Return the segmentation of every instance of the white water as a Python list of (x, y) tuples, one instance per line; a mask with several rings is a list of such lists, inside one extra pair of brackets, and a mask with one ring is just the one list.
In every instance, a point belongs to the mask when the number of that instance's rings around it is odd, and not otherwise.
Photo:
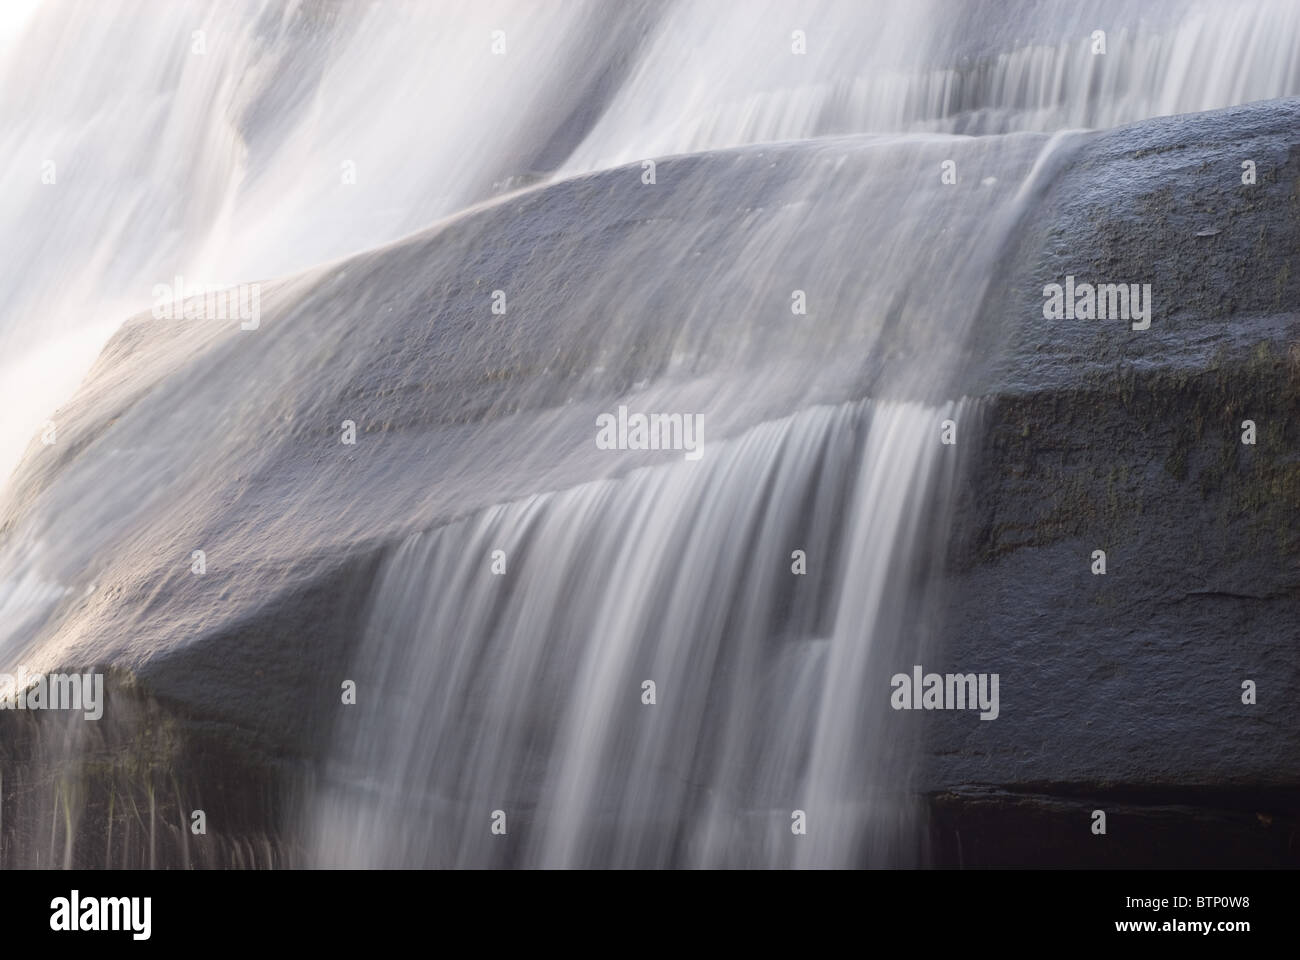
[[(0, 354), (0, 474), (7, 474), (36, 429), (71, 391), (112, 329), (128, 314), (152, 306), (152, 288), (179, 275), (198, 285), (260, 281), (399, 237), (527, 175), (566, 174), (692, 150), (848, 132), (961, 131), (987, 133), (1103, 126), (1300, 92), (1300, 5), (1288, 0), (1167, 0), (1157, 3), (1014, 3), (943, 0), (602, 3), (586, 0), (549, 4), (502, 0), (330, 4), (311, 0), (151, 3), (144, 0), (9, 0), (0, 16)], [(1093, 57), (1088, 47), (1093, 29), (1107, 29), (1108, 53)], [(807, 55), (789, 52), (794, 29), (807, 33)], [(506, 31), (506, 55), (491, 54), (491, 31)], [(342, 185), (341, 164), (356, 164), (356, 184)], [(206, 53), (192, 53), (194, 31), (204, 31)], [(41, 183), (46, 160), (55, 163), (55, 184)]]
[[(957, 452), (931, 457), (939, 422), (963, 412), (908, 403), (818, 408), (759, 427), (703, 458), (508, 504), (408, 540), (389, 559), (374, 597), (371, 625), (358, 650), (359, 713), (344, 718), (344, 755), (319, 810), (314, 846), (326, 865), (708, 866), (829, 865), (914, 859), (920, 854), (907, 797), (906, 734), (883, 735), (879, 674), (900, 655), (917, 598), (909, 592), (925, 561), (912, 550), (923, 524), (941, 515)], [(804, 810), (815, 827), (798, 841), (789, 830), (794, 809)], [(489, 833), (491, 813), (505, 811), (511, 844)], [(792, 551), (806, 551), (808, 575), (791, 575)], [(493, 550), (506, 551), (506, 575), (488, 572)], [(655, 704), (642, 702), (645, 681), (655, 683)]]
[[(713, 445), (703, 463), (661, 467), (497, 507), (410, 539), (388, 558), (356, 666), (372, 695), (338, 736), (330, 778), (310, 811), (313, 863), (816, 865), (909, 862), (922, 856), (908, 790), (910, 733), (882, 734), (881, 678), (907, 659), (931, 566), (940, 560), (955, 459), (936, 442), (938, 421), (970, 412), (943, 393), (947, 363), (958, 358), (993, 259), (1067, 139), (992, 137), (1105, 126), (1300, 92), (1300, 5), (1286, 0), (1042, 3), (913, 0), (535, 4), (518, 0), (374, 4), (49, 1), (0, 13), (0, 475), (8, 472), (126, 314), (150, 308), (153, 287), (181, 274), (192, 284), (257, 282), (388, 242), (507, 189), (624, 163), (722, 147), (863, 132), (891, 134), (856, 191), (808, 160), (802, 194), (861, 213), (849, 233), (841, 220), (798, 255), (822, 265), (827, 282), (861, 286), (856, 314), (819, 319), (796, 364), (755, 314), (746, 333), (720, 346), (698, 321), (680, 342), (784, 374), (735, 387), (761, 398), (818, 373), (817, 359), (868, 346), (894, 303), (908, 299), (908, 334), (934, 362), (892, 368), (878, 403), (808, 407)], [(11, 533), (0, 562), (0, 639), (19, 650), (68, 587), (45, 575), (43, 560), (67, 566), (68, 544), (96, 539), (138, 506), (107, 490), (36, 529)], [(781, 242), (812, 216), (801, 195), (716, 255), (713, 279), (727, 290), (794, 257)], [(655, 296), (642, 271), (648, 256), (670, 264), (700, 236), (671, 251), (628, 247), (593, 305)], [(936, 184), (938, 147), (1002, 173), (948, 198)], [(486, 552), (507, 548), (514, 573), (500, 582), (483, 578)], [(180, 407), (158, 429), (199, 435), (203, 416)], [(492, 809), (508, 809), (514, 840), (499, 844), (485, 826)], [(811, 543), (809, 580), (789, 574), (789, 551)], [(940, 400), (923, 405), (887, 399), (919, 382)], [(814, 826), (792, 847), (788, 815), (804, 808)], [(639, 678), (659, 683), (660, 704), (641, 706)], [(794, 29), (807, 33), (808, 54), (791, 54)], [(1089, 51), (1095, 29), (1107, 31), (1107, 54)], [(506, 31), (506, 55), (491, 53), (492, 30)], [(650, 384), (670, 410), (674, 385)]]

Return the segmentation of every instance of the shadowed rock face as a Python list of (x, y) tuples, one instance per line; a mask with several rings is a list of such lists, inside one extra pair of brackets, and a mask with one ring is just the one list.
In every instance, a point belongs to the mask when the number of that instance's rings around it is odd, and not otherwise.
[[(967, 712), (886, 714), (886, 737), (924, 736), (927, 754), (916, 789), (933, 799), (933, 855), (948, 863), (1162, 863), (1157, 842), (1187, 843), (1186, 862), (1294, 863), (1300, 735), (1287, 695), (1298, 679), (1290, 645), (1300, 625), (1297, 387), (1300, 380), (1300, 103), (1281, 101), (1048, 141), (1030, 134), (982, 140), (844, 138), (663, 160), (652, 192), (629, 167), (514, 194), (389, 247), (264, 285), (260, 330), (220, 321), (129, 320), (64, 411), (56, 445), (32, 448), (11, 482), (0, 521), (0, 576), (28, 572), (40, 583), (0, 626), (0, 655), (31, 669), (110, 667), (110, 712), (93, 745), (61, 752), (42, 719), (1, 714), (5, 766), (26, 786), (4, 817), (8, 851), (40, 846), (44, 863), (303, 862), (293, 809), (326, 751), (349, 658), (368, 612), (376, 568), (405, 537), (491, 506), (660, 463), (651, 455), (603, 458), (592, 447), (594, 416), (618, 403), (701, 410), (719, 441), (809, 406), (863, 399), (979, 399), (978, 428), (961, 433), (967, 465), (953, 511), (960, 524), (934, 542), (947, 561), (944, 598), (915, 621), (916, 658), (927, 670), (1000, 673), (1001, 716), (988, 723)], [(1071, 274), (1081, 281), (1151, 283), (1155, 305), (1148, 331), (1115, 320), (1044, 320), (1042, 288)], [(936, 227), (930, 250), (900, 253), (862, 223)], [(186, 812), (203, 805), (219, 838), (202, 857), (185, 845)], [(122, 840), (123, 797), (168, 828)], [(56, 835), (31, 842), (53, 808), (78, 811)], [(950, 155), (969, 176), (947, 189), (931, 173)], [(822, 291), (804, 319), (790, 315), (790, 290)], [(1107, 837), (1089, 834), (1091, 810), (1111, 812)], [(1208, 824), (1236, 841), (1196, 847)], [(1256, 161), (1258, 184), (1241, 185), (1241, 159)], [(1241, 444), (1241, 420), (1257, 422), (1258, 443)], [(1107, 551), (1106, 576), (1089, 572), (1094, 549)], [(339, 444), (343, 420), (355, 422), (358, 444)], [(1241, 704), (1244, 679), (1257, 682), (1258, 704)], [(205, 550), (207, 573), (191, 574), (191, 551)], [(494, 289), (508, 294), (506, 315), (490, 312)], [(923, 170), (935, 186), (899, 191)], [(231, 784), (262, 783), (251, 802)], [(925, 383), (899, 372), (932, 369)]]
[[(1300, 622), (1300, 349), (1297, 339), (1300, 298), (1300, 146), (1295, 139), (1295, 102), (1279, 101), (1241, 110), (1154, 121), (1097, 137), (1056, 180), (1008, 257), (1005, 287), (991, 289), (986, 321), (1002, 340), (994, 364), (974, 377), (974, 392), (991, 396), (980, 457), (956, 515), (975, 519), (970, 547), (952, 571), (955, 601), (941, 629), (952, 665), (1002, 671), (1002, 716), (996, 723), (974, 724), (937, 714), (930, 768), (943, 832), (940, 860), (953, 863), (1212, 864), (1296, 863), (1300, 732), (1288, 701), (1300, 675), (1294, 642)], [(1149, 331), (1134, 332), (1122, 321), (1043, 321), (1039, 291), (1071, 273), (1078, 278), (1152, 283), (1156, 305)], [(1109, 811), (1108, 837), (1094, 837), (1088, 830), (1092, 809)], [(1242, 160), (1255, 161), (1259, 183), (1242, 185)], [(1096, 549), (1107, 551), (1106, 576), (1089, 572)], [(1031, 806), (1036, 827), (1020, 832), (1012, 824)], [(1243, 420), (1256, 423), (1257, 444), (1242, 444)], [(1242, 704), (1244, 680), (1257, 684), (1258, 703)]]

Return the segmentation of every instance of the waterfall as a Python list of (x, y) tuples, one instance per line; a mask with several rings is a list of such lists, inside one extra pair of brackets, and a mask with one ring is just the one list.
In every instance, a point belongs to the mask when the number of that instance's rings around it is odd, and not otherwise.
[[(346, 746), (316, 823), (316, 848), (322, 864), (388, 866), (705, 866), (840, 865), (915, 860), (918, 846), (908, 798), (907, 737), (883, 732), (888, 720), (879, 675), (904, 657), (916, 619), (914, 582), (926, 572), (923, 528), (943, 513), (957, 452), (934, 441), (941, 421), (963, 415), (952, 404), (870, 403), (813, 409), (759, 426), (702, 458), (506, 504), (406, 540), (385, 563), (356, 661), (360, 706), (339, 728)], [(814, 824), (805, 841), (790, 832), (795, 809)], [(508, 842), (487, 829), (496, 810), (505, 814)], [(489, 569), (494, 552), (502, 551), (504, 571)]]
[[(918, 726), (888, 709), (888, 679), (925, 649), (965, 449), (979, 437), (979, 401), (956, 394), (956, 371), (988, 358), (969, 334), (1021, 218), (1089, 129), (1300, 93), (1300, 6), (1289, 0), (1042, 0), (757, 0), (750, 2), (443, 0), (432, 2), (25, 0), (0, 12), (0, 321), (0, 477), (39, 461), (41, 433), (127, 316), (144, 313), (129, 346), (139, 364), (103, 389), (123, 410), (112, 434), (23, 472), (0, 495), (0, 665), (53, 663), (79, 639), (74, 603), (125, 556), (147, 568), (248, 488), (211, 493), (211, 477), (296, 478), (280, 535), (321, 497), (306, 455), (288, 470), (276, 458), (335, 413), (327, 399), (362, 396), (358, 343), (377, 349), (392, 309), (432, 316), (440, 341), (411, 338), (439, 369), (427, 382), (482, 385), (489, 335), (528, 346), (493, 369), (492, 397), (418, 413), (439, 424), (400, 461), (449, 492), (338, 520), (352, 540), (383, 540), (379, 570), (345, 673), (359, 691), (319, 744), (322, 776), (302, 800), (303, 858), (310, 864), (384, 866), (856, 866), (924, 863), (923, 819), (912, 790)], [(190, 340), (151, 339), (146, 312), (175, 276), (203, 286), (266, 282), (271, 323), (254, 347), (197, 327)], [(0, 849), (4, 864), (73, 863), (77, 828), (140, 785), (117, 783), (106, 799), (30, 777), (16, 834), (30, 850)], [(623, 407), (697, 414), (707, 426), (704, 454), (599, 450), (593, 413)], [(512, 300), (509, 329), (462, 335), (463, 318), (439, 315), (446, 299), (496, 254), (532, 285)], [(646, 161), (659, 163), (659, 193), (607, 194), (627, 212), (580, 211), (596, 228), (578, 237), (516, 217), (615, 170), (634, 186)], [(32, 766), (64, 773), (132, 742), (134, 714), (102, 734), (47, 737)], [(270, 838), (207, 856), (245, 866), (283, 863)], [(115, 865), (154, 865), (149, 855), (109, 832), (106, 858)], [(123, 625), (145, 622), (154, 585), (135, 583)], [(549, 447), (582, 464), (568, 473), (536, 466)], [(366, 386), (421, 397), (425, 382)]]

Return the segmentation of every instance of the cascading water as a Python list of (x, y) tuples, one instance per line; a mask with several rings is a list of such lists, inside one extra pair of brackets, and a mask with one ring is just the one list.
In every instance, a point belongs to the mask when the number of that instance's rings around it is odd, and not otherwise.
[[(372, 865), (819, 865), (909, 863), (924, 857), (909, 791), (911, 729), (891, 724), (882, 677), (910, 664), (960, 465), (938, 436), (945, 419), (974, 430), (974, 404), (949, 396), (950, 375), (974, 352), (965, 335), (1015, 225), (1074, 141), (1065, 131), (1300, 93), (1300, 7), (1286, 0), (1169, 0), (1153, 4), (1046, 2), (572, 3), (544, 8), (514, 0), (353, 5), (320, 2), (48, 3), (0, 12), (0, 207), (7, 259), (0, 267), (0, 471), (7, 471), (125, 314), (149, 308), (155, 284), (259, 281), (384, 244), (504, 192), (654, 158), (751, 145), (679, 189), (679, 210), (730, 204), (747, 210), (745, 234), (669, 232), (647, 210), (605, 231), (608, 274), (575, 292), (561, 257), (542, 285), (569, 298), (556, 324), (556, 355), (581, 357), (579, 370), (502, 384), (502, 405), (552, 409), (517, 446), (542, 445), (573, 432), (557, 393), (576, 383), (582, 407), (697, 411), (710, 427), (701, 461), (607, 455), (596, 480), (473, 504), (390, 548), (352, 668), (364, 696), (334, 731), (325, 781), (306, 804), (308, 863)], [(143, 458), (94, 483), (63, 480), (0, 534), (0, 659), (11, 663), (59, 627), (60, 610), (94, 584), (86, 553), (126, 549), (143, 527), (185, 512), (194, 474), (262, 463), (285, 436), (271, 382), (289, 399), (311, 391), (312, 361), (348, 344), (357, 319), (325, 307), (311, 357), (279, 345), (211, 367), (196, 392), (238, 382), (248, 398), (215, 439), (206, 432), (217, 404), (140, 403), (117, 430)], [(69, 862), (75, 805), (66, 796), (31, 807), (34, 823), (62, 809), (65, 832), (5, 862)], [(449, 221), (436, 280), (448, 289), (479, 248)], [(509, 817), (509, 843), (487, 830), (494, 810)], [(792, 288), (811, 296), (807, 316), (789, 313)], [(808, 814), (808, 836), (790, 834), (794, 809)], [(946, 159), (961, 171), (956, 188), (939, 181)], [(806, 551), (807, 574), (791, 572), (794, 550)], [(504, 550), (507, 573), (489, 572), (494, 550)], [(655, 681), (656, 704), (641, 703), (645, 680)], [(469, 469), (448, 452), (445, 475)], [(623, 383), (623, 364), (650, 375)]]
[[(581, 486), (496, 506), (409, 539), (385, 562), (352, 677), (371, 698), (335, 730), (340, 751), (311, 812), (313, 862), (332, 864), (471, 866), (814, 866), (917, 862), (923, 855), (907, 760), (915, 731), (890, 724), (885, 677), (924, 640), (921, 611), (942, 539), (958, 453), (940, 440), (947, 420), (977, 433), (970, 406), (936, 398), (934, 388), (962, 358), (964, 339), (1005, 238), (1069, 141), (1030, 136), (987, 141), (873, 140), (739, 158), (736, 169), (792, 167), (788, 182), (765, 188), (773, 208), (742, 236), (711, 238), (710, 296), (730, 305), (726, 320), (696, 302), (670, 349), (695, 358), (650, 384), (606, 398), (639, 410), (690, 410), (721, 433), (701, 449)], [(630, 233), (608, 255), (616, 265), (582, 301), (590, 310), (642, 296), (654, 242)], [(822, 292), (816, 317), (778, 318), (750, 290), (754, 273), (803, 275)], [(923, 175), (954, 149), (963, 163), (997, 172), (955, 206), (944, 184)], [(902, 248), (854, 241), (851, 234), (942, 220), (962, 226)], [(837, 249), (860, 255), (852, 277), (818, 265), (808, 235), (843, 237)], [(808, 406), (816, 392), (853, 396), (865, 378), (896, 399)], [(723, 168), (678, 184), (689, 207), (727, 177)], [(495, 812), (514, 822), (519, 841), (507, 845), (475, 824)], [(761, 407), (775, 398), (804, 412), (773, 420)], [(816, 824), (805, 841), (791, 845), (794, 812)], [(919, 351), (936, 383), (914, 383)], [(618, 359), (627, 349), (615, 338), (599, 355)], [(909, 189), (899, 190), (885, 174), (902, 172)], [(790, 323), (806, 325), (792, 344)], [(656, 703), (641, 701), (652, 682)]]
[[(574, 2), (546, 7), (510, 0), (337, 4), (317, 1), (153, 4), (129, 0), (22, 0), (0, 15), (0, 231), (10, 255), (0, 267), (0, 472), (8, 473), (35, 428), (70, 391), (122, 317), (150, 306), (153, 286), (183, 275), (195, 284), (233, 284), (277, 275), (390, 240), (511, 184), (687, 151), (840, 133), (925, 131), (991, 133), (1097, 127), (1300, 92), (1300, 53), (1292, 45), (1300, 10), (1291, 0), (1175, 0), (1143, 5), (1139, 18), (1120, 0), (962, 3), (951, 0), (891, 0), (866, 7), (857, 0), (759, 4)], [(1089, 35), (1107, 29), (1113, 52), (1090, 56)], [(792, 57), (789, 36), (798, 28), (811, 40), (810, 54)], [(506, 55), (489, 52), (493, 29), (506, 30)], [(352, 162), (356, 183), (343, 185), (342, 166)]]
[[(879, 736), (883, 715), (872, 673), (895, 661), (912, 616), (921, 526), (940, 513), (956, 455), (932, 442), (936, 424), (960, 411), (886, 402), (814, 409), (759, 427), (710, 451), (708, 457), (505, 505), (412, 538), (395, 551), (383, 571), (358, 657), (359, 689), (382, 692), (346, 723), (347, 767), (336, 771), (317, 824), (319, 857), (334, 865), (739, 866), (892, 862), (918, 853), (906, 793), (903, 740)], [(523, 843), (507, 846), (480, 827), (497, 808), (510, 817)], [(790, 815), (801, 808), (817, 825), (805, 847), (791, 842)], [(501, 577), (475, 561), (499, 550), (507, 560)], [(797, 550), (809, 573), (792, 577)]]

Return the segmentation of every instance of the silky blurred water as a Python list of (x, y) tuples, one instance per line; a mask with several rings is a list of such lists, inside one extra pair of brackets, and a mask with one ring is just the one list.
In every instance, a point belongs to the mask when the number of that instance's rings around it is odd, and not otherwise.
[[(979, 133), (1095, 127), (1300, 93), (1299, 7), (1288, 0), (1163, 0), (1159, 3), (932, 0), (603, 3), (579, 0), (541, 5), (517, 0), (357, 3), (310, 0), (152, 3), (145, 0), (26, 0), (6, 4), (0, 24), (0, 243), (0, 473), (8, 473), (32, 434), (71, 390), (123, 316), (152, 305), (151, 287), (179, 275), (196, 284), (233, 284), (269, 278), (389, 241), (508, 186), (680, 152), (838, 133), (925, 131)], [(1091, 55), (1091, 33), (1106, 30), (1108, 53)], [(795, 29), (807, 35), (807, 54), (790, 52)], [(505, 54), (492, 54), (492, 31), (505, 32)], [(354, 164), (355, 184), (342, 183), (346, 163)], [(54, 164), (54, 184), (42, 183), (47, 161)]]
[[(529, 424), (531, 450), (565, 442), (574, 429), (563, 405), (638, 403), (703, 414), (711, 438), (701, 462), (644, 464), (580, 486), (473, 504), (458, 521), (411, 535), (386, 558), (355, 664), (371, 695), (333, 736), (328, 779), (304, 811), (312, 863), (382, 865), (832, 865), (916, 863), (925, 856), (908, 787), (910, 739), (882, 734), (884, 677), (908, 656), (942, 542), (958, 460), (937, 438), (944, 419), (970, 423), (973, 405), (946, 390), (950, 372), (979, 348), (965, 337), (1002, 248), (1080, 130), (1300, 93), (1300, 5), (1284, 0), (1117, 2), (882, 0), (632, 2), (483, 0), (395, 3), (50, 1), (7, 5), (0, 15), (0, 443), (0, 474), (8, 475), (126, 316), (150, 309), (155, 285), (261, 283), (389, 243), (504, 194), (623, 164), (754, 144), (677, 197), (701, 214), (664, 223), (647, 216), (601, 234), (607, 271), (582, 290), (566, 283), (583, 249), (555, 259), (539, 287), (565, 299), (566, 313), (525, 305), (510, 321), (554, 320), (555, 355), (577, 369), (501, 385), (496, 407), (544, 410)], [(0, 544), (0, 656), (11, 659), (43, 633), (62, 598), (94, 589), (90, 559), (201, 512), (199, 479), (275, 466), (277, 449), (343, 346), (354, 342), (359, 304), (329, 285), (361, 283), (366, 267), (267, 287), (285, 322), (252, 346), (206, 351), (221, 335), (205, 325), (189, 344), (140, 342), (140, 377), (199, 355), (193, 383), (131, 384), (132, 368), (103, 389), (146, 393), (74, 470), (54, 477)], [(384, 282), (420, 299), (506, 236), (449, 228), (439, 263)], [(720, 236), (704, 214), (765, 183), (754, 170), (780, 166), (781, 178), (735, 232)], [(814, 292), (806, 322), (767, 312), (773, 282)], [(480, 558), (504, 548), (513, 573), (493, 579)], [(509, 844), (486, 829), (496, 808), (513, 823)], [(813, 575), (790, 573), (790, 551), (807, 548)], [(958, 191), (938, 179), (946, 158), (962, 172)], [(792, 810), (809, 814), (809, 835), (791, 837)], [(656, 706), (639, 701), (644, 679), (659, 685)], [(762, 144), (817, 140), (797, 153)], [(416, 507), (393, 526), (421, 529)]]
[[(872, 692), (915, 616), (913, 584), (928, 560), (913, 549), (924, 524), (940, 519), (957, 456), (929, 457), (938, 423), (962, 411), (911, 404), (852, 405), (812, 410), (763, 426), (701, 459), (506, 505), (406, 541), (386, 564), (356, 663), (358, 688), (371, 693), (342, 726), (343, 757), (315, 809), (315, 853), (326, 866), (819, 866), (916, 861), (922, 849), (906, 790), (907, 737), (878, 735), (884, 700)], [(789, 826), (797, 808), (814, 824), (806, 838), (795, 841)], [(481, 563), (497, 549), (508, 558), (504, 575), (492, 577)], [(493, 810), (505, 813), (512, 844), (488, 830)], [(795, 550), (804, 553), (808, 574), (793, 576)]]

